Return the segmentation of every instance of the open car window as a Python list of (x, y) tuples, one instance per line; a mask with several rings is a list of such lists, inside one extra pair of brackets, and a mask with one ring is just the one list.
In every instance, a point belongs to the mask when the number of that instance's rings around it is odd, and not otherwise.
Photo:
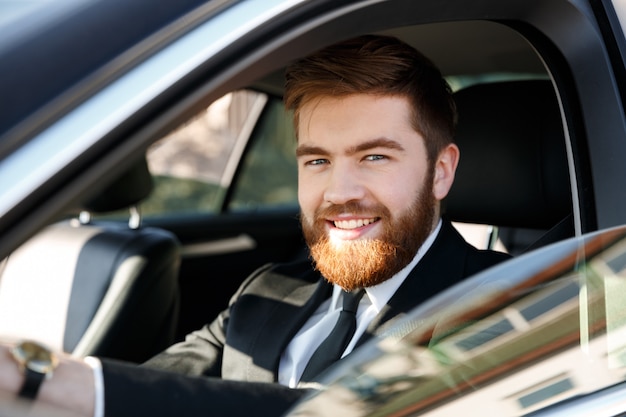
[(330, 387), (299, 405), (292, 415), (323, 415), (317, 411), (329, 406), (347, 410), (350, 416), (370, 415), (367, 410), (377, 409), (376, 416), (482, 415), (514, 416), (527, 415), (550, 407), (567, 407), (571, 399), (602, 392), (624, 381), (626, 373), (626, 312), (623, 308), (626, 296), (626, 228), (622, 227), (561, 242), (517, 258), (484, 272), (417, 308), (410, 317), (403, 318), (385, 332), (379, 340), (356, 352), (346, 365), (336, 370), (340, 376), (329, 375)]

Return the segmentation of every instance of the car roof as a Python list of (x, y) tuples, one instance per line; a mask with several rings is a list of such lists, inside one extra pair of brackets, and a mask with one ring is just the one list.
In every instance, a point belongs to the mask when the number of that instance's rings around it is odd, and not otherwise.
[(150, 37), (165, 27), (172, 26), (171, 30), (175, 30), (174, 22), (204, 3), (223, 7), (226, 1), (183, 0), (160, 2), (157, 8), (152, 0), (114, 1), (86, 0), (69, 0), (60, 2), (39, 0), (27, 2), (12, 2), (2, 8), (3, 18), (0, 22), (0, 62), (0, 97), (11, 97), (11, 106), (4, 106), (0, 116), (0, 157), (4, 146), (9, 145), (1, 140), (6, 132), (43, 105), (50, 102), (78, 83), (101, 78), (101, 82), (138, 58), (128, 51), (129, 47), (144, 42), (158, 42)]
[[(495, 74), (545, 74), (545, 67), (529, 43), (520, 34), (497, 22), (477, 20), (473, 21), (445, 22), (400, 27), (377, 32), (400, 38), (420, 51), (434, 62), (446, 77), (483, 75), (488, 73)], [(283, 69), (280, 68), (255, 83), (253, 87), (278, 95), (282, 93), (283, 81)]]
[[(43, 105), (65, 94), (65, 101), (72, 86), (89, 83), (95, 87), (122, 72), (142, 57), (140, 53), (154, 47), (187, 24), (186, 30), (190, 29), (189, 20), (191, 15), (199, 21), (235, 2), (222, 0), (205, 1), (187, 0), (160, 2), (157, 9), (151, 0), (117, 1), (76, 0), (63, 3), (63, 8), (58, 2), (42, 1), (23, 3), (21, 7), (5, 14), (4, 21), (0, 21), (0, 31), (7, 35), (0, 38), (0, 59), (4, 63), (0, 69), (0, 96), (12, 98), (11, 103), (0, 115), (0, 156), (9, 144), (2, 140), (7, 132)], [(399, 37), (416, 47), (435, 62), (445, 75), (464, 75), (491, 72), (531, 73), (543, 71), (543, 66), (530, 46), (521, 36), (500, 24), (487, 21), (466, 21), (428, 24), (397, 28), (381, 32)], [(282, 88), (282, 69), (277, 69), (254, 86), (279, 95)], [(57, 101), (56, 108), (63, 109), (63, 101)], [(40, 4), (29, 8), (24, 5)], [(144, 44), (140, 50), (137, 44)]]

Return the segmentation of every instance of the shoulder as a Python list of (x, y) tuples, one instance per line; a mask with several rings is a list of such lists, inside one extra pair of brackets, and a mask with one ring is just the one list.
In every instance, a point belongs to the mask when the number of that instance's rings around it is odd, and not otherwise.
[(512, 258), (512, 256), (506, 253), (493, 250), (488, 250), (478, 249), (465, 241), (465, 240), (454, 226), (448, 221), (444, 221), (440, 235), (441, 238), (448, 244), (455, 247), (455, 250), (465, 253), (465, 275), (470, 275)]
[(490, 250), (479, 250), (471, 246), (471, 250), (468, 254), (467, 261), (467, 271), (469, 274), (473, 274), (512, 258), (512, 256), (506, 253)]
[(273, 263), (267, 264), (259, 268), (248, 277), (241, 286), (238, 292), (239, 294), (248, 293), (263, 293), (267, 292), (278, 293), (283, 292), (294, 287), (317, 283), (321, 278), (320, 274), (314, 269), (310, 260), (306, 259), (301, 259), (296, 261), (285, 263)]

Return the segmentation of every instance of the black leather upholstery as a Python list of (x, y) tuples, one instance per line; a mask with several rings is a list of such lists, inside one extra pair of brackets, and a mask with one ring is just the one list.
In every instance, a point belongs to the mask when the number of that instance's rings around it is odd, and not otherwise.
[[(174, 342), (178, 308), (178, 270), (180, 261), (179, 244), (174, 235), (161, 229), (140, 227), (133, 230), (124, 224), (109, 222), (82, 224), (76, 219), (54, 223), (28, 241), (6, 259), (0, 271), (0, 335), (34, 338), (54, 347), (78, 355), (95, 355), (140, 362)], [(145, 161), (142, 161), (86, 206), (99, 211), (115, 210), (139, 201), (148, 195), (152, 185)]]
[(455, 96), (459, 116), (456, 141), (462, 153), (454, 184), (444, 204), (447, 217), (456, 222), (483, 224), (500, 226), (502, 237), (508, 236), (512, 240), (511, 245), (520, 245), (515, 239), (532, 240), (544, 235), (537, 243), (526, 242), (522, 244), (536, 246), (573, 235), (573, 224), (571, 188), (562, 118), (554, 88), (550, 80), (524, 80), (475, 85), (458, 91)]
[(446, 213), (454, 221), (526, 228), (548, 229), (572, 213), (571, 189), (562, 123), (557, 99), (551, 82), (547, 80), (527, 80), (476, 85), (458, 91), (455, 95), (459, 115), (456, 141), (462, 153), (454, 184), (446, 201)]
[(457, 221), (507, 226), (544, 229), (552, 226), (572, 212), (571, 188), (560, 112), (553, 85), (545, 79), (475, 85), (458, 91), (455, 95), (459, 116), (456, 141), (462, 153), (454, 185), (446, 202), (446, 209), (449, 217)]
[(89, 212), (98, 213), (104, 213), (118, 210), (126, 208), (136, 204), (149, 196), (153, 188), (153, 180), (148, 167), (146, 159), (142, 158), (127, 171), (93, 198), (83, 204), (83, 208)]

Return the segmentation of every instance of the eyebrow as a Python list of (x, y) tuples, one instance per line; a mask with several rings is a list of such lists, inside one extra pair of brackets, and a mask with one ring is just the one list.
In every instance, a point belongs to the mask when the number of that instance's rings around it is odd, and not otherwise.
[[(405, 150), (401, 144), (393, 140), (386, 138), (376, 138), (350, 147), (346, 149), (345, 154), (350, 155), (376, 148), (382, 147), (383, 148), (393, 149), (401, 151)], [(331, 153), (322, 147), (305, 145), (300, 145), (296, 150), (296, 157), (300, 157), (308, 155), (328, 155)]]

